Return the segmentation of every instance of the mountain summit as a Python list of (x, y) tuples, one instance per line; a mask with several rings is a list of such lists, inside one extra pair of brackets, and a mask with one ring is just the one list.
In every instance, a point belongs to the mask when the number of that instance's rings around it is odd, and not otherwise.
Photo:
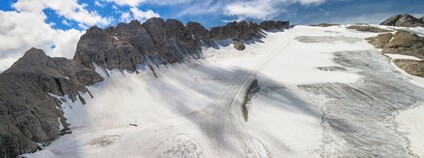
[(421, 20), (414, 17), (408, 14), (397, 14), (399, 15), (395, 15), (382, 22), (381, 25), (393, 26), (404, 27), (416, 27), (421, 26), (419, 27), (424, 27), (424, 17), (421, 18)]

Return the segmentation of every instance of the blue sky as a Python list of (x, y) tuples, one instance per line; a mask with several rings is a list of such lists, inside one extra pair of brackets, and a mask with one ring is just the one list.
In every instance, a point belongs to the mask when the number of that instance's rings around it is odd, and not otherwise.
[(184, 23), (191, 21), (201, 22), (206, 28), (225, 24), (230, 21), (241, 20), (249, 20), (257, 22), (264, 20), (288, 20), (293, 24), (311, 24), (324, 22), (333, 23), (378, 23), (392, 15), (399, 13), (408, 13), (418, 17), (424, 16), (424, 0), (0, 0), (0, 72), (7, 68), (27, 50), (33, 47), (42, 48), (49, 56), (58, 56), (72, 58), (79, 38), (87, 28), (96, 25), (103, 28), (109, 26), (113, 26), (120, 22), (128, 22), (134, 19), (142, 21), (152, 17), (172, 18), (180, 20)]
[[(152, 0), (134, 0), (128, 0), (128, 3), (123, 0), (77, 0), (77, 4), (84, 4), (86, 10), (97, 13), (101, 17), (109, 18), (110, 20), (106, 25), (96, 24), (103, 26), (116, 25), (116, 23), (128, 21), (121, 18), (123, 13), (131, 13), (131, 8), (136, 8), (142, 12), (151, 11), (163, 18), (174, 18), (185, 22), (192, 21), (196, 21), (200, 22), (207, 27), (221, 25), (229, 21), (246, 19), (258, 22), (262, 20), (289, 20), (295, 24), (308, 24), (324, 22), (344, 23), (355, 22), (359, 22), (376, 23), (393, 14), (400, 13), (420, 14), (424, 14), (424, 0), (253, 0), (249, 1), (207, 0), (160, 0), (156, 1)], [(72, 20), (58, 14), (52, 9), (47, 7), (42, 10), (47, 16), (46, 22), (55, 23), (54, 28), (63, 29), (68, 29), (72, 28), (79, 29), (84, 29), (91, 25), (79, 26), (77, 21)], [(232, 13), (225, 8), (230, 5), (239, 3), (241, 7), (242, 5), (251, 1), (254, 7), (250, 9), (257, 9), (259, 13), (249, 13), (249, 11), (240, 11)], [(12, 11), (17, 10), (13, 6), (18, 0), (0, 0), (0, 9), (6, 11)], [(262, 17), (261, 12), (266, 12), (274, 9), (277, 11), (270, 11), (270, 16)], [(265, 6), (262, 7), (254, 4), (260, 4), (263, 3), (270, 3), (271, 7)], [(129, 20), (135, 18), (130, 16)], [(245, 5), (245, 9), (249, 9)]]

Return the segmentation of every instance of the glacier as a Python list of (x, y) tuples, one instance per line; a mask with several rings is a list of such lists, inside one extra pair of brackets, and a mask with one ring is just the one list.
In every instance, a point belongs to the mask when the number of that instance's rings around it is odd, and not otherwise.
[[(424, 131), (424, 127), (410, 121), (422, 120), (424, 90), (414, 83), (424, 83), (407, 75), (392, 64), (391, 58), (412, 58), (403, 56), (385, 56), (363, 39), (367, 37), (376, 36), (376, 33), (365, 33), (347, 29), (342, 25), (328, 27), (296, 26), (283, 32), (267, 32), (266, 38), (254, 44), (248, 44), (243, 52), (235, 50), (232, 45), (218, 48), (203, 48), (204, 58), (170, 66), (161, 65), (152, 69), (142, 64), (138, 65), (139, 73), (126, 71), (102, 69), (96, 66), (96, 71), (104, 77), (104, 81), (88, 87), (93, 97), (86, 93), (81, 95), (86, 103), (84, 106), (80, 100), (74, 102), (67, 96), (52, 96), (62, 100), (62, 109), (73, 133), (64, 135), (35, 153), (21, 155), (27, 157), (263, 157), (412, 157), (423, 156), (423, 138), (419, 131)], [(248, 120), (243, 117), (242, 103), (248, 88), (254, 80), (258, 81), (260, 89), (251, 99), (247, 106)]]

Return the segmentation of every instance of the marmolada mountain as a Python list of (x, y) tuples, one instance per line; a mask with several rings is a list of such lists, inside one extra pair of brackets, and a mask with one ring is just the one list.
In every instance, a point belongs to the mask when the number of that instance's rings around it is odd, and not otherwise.
[(183, 23), (173, 19), (152, 18), (142, 23), (136, 20), (108, 28), (91, 27), (80, 38), (73, 59), (47, 56), (42, 49), (31, 48), (8, 69), (0, 74), (0, 157), (204, 157), (259, 157), (263, 158), (274, 157), (424, 157), (424, 26), (424, 18), (417, 18), (407, 14), (402, 14), (391, 17), (379, 25), (363, 24), (342, 25), (334, 24), (320, 24), (311, 26), (289, 25), (289, 21), (265, 21), (258, 23), (246, 21), (232, 22), (220, 27), (205, 28), (198, 22)]

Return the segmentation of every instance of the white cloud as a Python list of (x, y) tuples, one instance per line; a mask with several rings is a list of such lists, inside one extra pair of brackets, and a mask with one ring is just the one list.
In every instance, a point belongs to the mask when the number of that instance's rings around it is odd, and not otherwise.
[(222, 14), (223, 5), (224, 6), (226, 6), (228, 4), (224, 1), (220, 1), (216, 2), (213, 0), (205, 0), (201, 2), (203, 3), (196, 3), (192, 4), (189, 6), (185, 7), (183, 11), (176, 15), (178, 17), (182, 17), (188, 15), (196, 15), (215, 14)]
[(219, 1), (215, 0), (206, 0), (202, 1), (193, 1), (180, 13), (177, 16), (195, 15), (215, 13), (213, 14), (222, 14), (226, 15), (237, 16), (237, 19), (241, 19), (252, 18), (265, 20), (266, 19), (271, 19), (281, 13), (286, 12), (285, 7), (286, 6), (297, 3), (304, 6), (319, 5), (327, 1), (325, 0), (230, 0), (223, 0)]
[(142, 22), (150, 18), (156, 17), (160, 17), (160, 15), (151, 10), (144, 11), (137, 9), (139, 8), (133, 7), (131, 9), (130, 7), (130, 12), (125, 12), (121, 14), (120, 20), (124, 22), (129, 22), (134, 19), (136, 19)]
[(121, 14), (121, 19), (120, 17), (121, 21), (126, 22), (127, 22), (127, 23), (131, 21), (131, 14), (127, 12), (125, 12)]
[(144, 21), (150, 18), (156, 17), (160, 17), (160, 15), (152, 11), (153, 10), (142, 11), (137, 8), (134, 7), (130, 9), (134, 19), (136, 19), (142, 22), (143, 21)]
[(108, 2), (112, 2), (118, 5), (123, 6), (127, 5), (132, 7), (136, 7), (143, 3), (145, 3), (157, 5), (172, 5), (188, 3), (192, 2), (192, 0), (102, 0)]
[[(47, 24), (45, 21), (46, 17), (43, 13), (35, 12), (34, 13), (28, 12), (4, 11), (0, 11), (0, 52), (0, 72), (2, 72), (13, 64), (17, 59), (23, 55), (23, 53), (32, 47), (43, 49), (49, 56), (60, 56), (70, 58), (72, 58), (76, 49), (76, 44), (83, 32), (75, 29), (65, 30), (53, 29), (51, 24)], [(51, 48), (52, 44), (56, 47)]]
[(103, 9), (104, 5), (102, 4), (100, 4), (102, 3), (97, 0), (93, 3), (97, 6), (100, 7), (102, 7)]
[(87, 4), (80, 4), (75, 0), (18, 0), (13, 6), (17, 11), (22, 12), (38, 13), (41, 14), (44, 8), (49, 8), (55, 11), (58, 15), (67, 18), (65, 19), (73, 20), (83, 25), (90, 25), (88, 26), (97, 25), (104, 26), (108, 24), (112, 21), (111, 18), (106, 18), (102, 17), (96, 12), (87, 10)]
[(318, 5), (323, 3), (327, 0), (294, 0), (297, 2), (303, 5)]
[(137, 6), (146, 0), (103, 0), (107, 2), (112, 2), (118, 5), (122, 6), (127, 5), (133, 7)]
[(62, 25), (63, 24), (70, 27), (72, 26), (67, 20), (63, 19), (62, 21)]
[(240, 18), (248, 18), (246, 17), (261, 19), (269, 19), (274, 17), (276, 12), (277, 12), (276, 8), (273, 7), (274, 3), (272, 3), (272, 0), (256, 0), (258, 1), (244, 2), (238, 2), (231, 4), (226, 7), (225, 8), (225, 13), (229, 15), (234, 15), (239, 17)]

